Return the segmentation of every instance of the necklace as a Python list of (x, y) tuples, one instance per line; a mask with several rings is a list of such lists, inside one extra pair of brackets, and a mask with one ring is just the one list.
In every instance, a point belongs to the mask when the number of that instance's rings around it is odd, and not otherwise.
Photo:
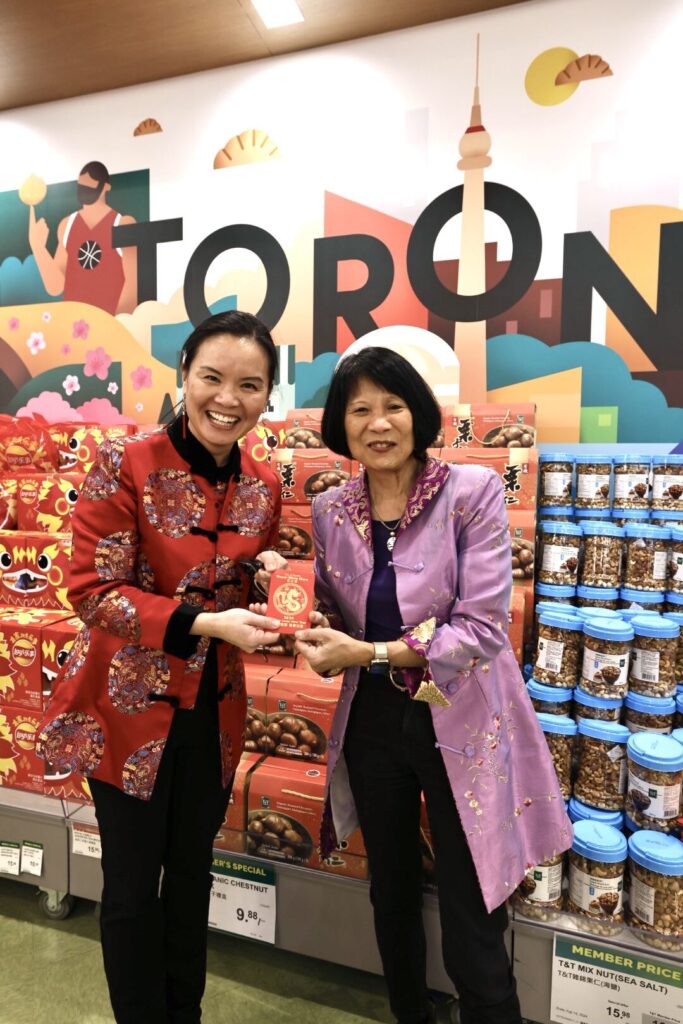
[[(396, 541), (396, 533), (402, 520), (402, 516), (395, 520), (387, 522), (383, 521), (375, 512), (375, 518), (389, 533), (386, 543), (387, 551), (392, 552)], [(393, 526), (389, 524), (393, 522)]]

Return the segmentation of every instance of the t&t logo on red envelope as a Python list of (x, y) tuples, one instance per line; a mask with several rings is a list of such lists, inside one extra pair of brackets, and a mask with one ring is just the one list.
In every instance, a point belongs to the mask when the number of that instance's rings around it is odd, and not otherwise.
[(310, 565), (305, 567), (276, 571), (271, 574), (267, 614), (281, 621), (279, 632), (283, 634), (292, 634), (298, 630), (310, 627), (309, 613), (314, 609), (314, 582), (313, 567)]

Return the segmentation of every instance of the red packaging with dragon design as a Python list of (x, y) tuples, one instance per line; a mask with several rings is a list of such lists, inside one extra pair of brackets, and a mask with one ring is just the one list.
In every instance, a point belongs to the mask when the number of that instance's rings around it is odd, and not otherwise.
[(17, 526), (17, 477), (3, 474), (0, 478), (0, 530), (14, 530)]
[(85, 476), (79, 472), (70, 474), (39, 474), (17, 478), (17, 530), (50, 533), (71, 532), (71, 519)]
[(314, 609), (314, 582), (313, 567), (311, 563), (304, 563), (293, 567), (271, 573), (270, 580), (267, 615), (280, 620), (279, 633), (284, 634), (292, 634), (301, 629), (306, 629), (310, 627), (309, 613)]
[(105, 426), (83, 423), (50, 424), (49, 430), (58, 450), (59, 458), (59, 469), (63, 472), (87, 473), (95, 462), (97, 449), (104, 440), (129, 436), (136, 433), (138, 427), (133, 424), (118, 424)]
[(41, 712), (43, 706), (43, 691), (41, 650), (45, 629), (52, 624), (64, 619), (67, 613), (54, 610), (3, 606), (0, 610), (0, 705), (19, 707)]
[[(52, 683), (65, 664), (78, 635), (83, 628), (83, 623), (79, 618), (72, 616), (45, 626), (42, 631), (41, 646), (41, 667), (44, 707), (47, 707), (51, 693)], [(87, 778), (81, 774), (58, 769), (49, 762), (44, 762), (44, 791), (46, 795), (68, 800), (89, 801), (91, 796)]]
[(58, 609), (70, 614), (73, 610), (67, 598), (69, 579), (69, 565), (71, 553), (71, 536), (67, 534), (47, 534), (36, 532), (0, 531), (0, 600), (4, 603), (17, 606)]
[(43, 762), (35, 753), (36, 737), (41, 718), (41, 714), (22, 709), (0, 706), (0, 786), (4, 786), (41, 793), (43, 792)]

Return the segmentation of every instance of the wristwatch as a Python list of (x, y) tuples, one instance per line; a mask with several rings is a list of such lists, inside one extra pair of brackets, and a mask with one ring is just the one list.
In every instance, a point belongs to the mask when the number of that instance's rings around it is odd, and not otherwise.
[(376, 666), (389, 666), (389, 656), (387, 643), (383, 642), (375, 642), (373, 645), (373, 655), (369, 667), (371, 669)]

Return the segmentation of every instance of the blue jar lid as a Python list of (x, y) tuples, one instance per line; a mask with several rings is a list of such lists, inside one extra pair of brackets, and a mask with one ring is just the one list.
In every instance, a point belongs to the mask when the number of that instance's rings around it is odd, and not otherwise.
[(624, 817), (624, 824), (627, 829), (632, 833), (640, 830), (641, 826), (634, 822), (625, 812)]
[(639, 830), (631, 835), (628, 840), (629, 857), (643, 867), (654, 872), (668, 876), (676, 876), (683, 875), (683, 843), (674, 837), (666, 834), (649, 830)]
[(665, 594), (661, 591), (647, 591), (624, 587), (620, 589), (620, 599), (629, 601), (636, 604), (655, 603), (663, 603)]
[(538, 518), (542, 521), (544, 517), (555, 516), (572, 516), (574, 513), (574, 508), (570, 505), (563, 506), (551, 505), (540, 505), (538, 511)]
[(656, 465), (666, 465), (683, 466), (683, 453), (671, 453), (667, 455), (657, 455), (653, 456), (652, 461), (653, 466)]
[(667, 591), (664, 596), (667, 603), (681, 605), (683, 608), (683, 593), (679, 593), (674, 591)]
[(657, 620), (661, 618), (660, 613), (655, 610), (650, 610), (639, 608), (632, 608), (628, 609), (619, 609), (619, 613), (624, 621), (630, 622), (637, 617), (644, 617), (653, 618)]
[(538, 456), (539, 462), (544, 461), (569, 462), (573, 463), (574, 459), (573, 455), (567, 452), (557, 451), (541, 451)]
[(644, 521), (648, 521), (650, 518), (650, 511), (646, 508), (639, 509), (637, 508), (626, 508), (622, 509), (618, 508), (613, 508), (612, 513), (612, 518), (616, 519)]
[(594, 600), (617, 600), (619, 595), (618, 589), (612, 588), (595, 587), (583, 585), (577, 586), (577, 597), (583, 599)]
[(623, 704), (623, 698), (619, 697), (607, 698), (595, 696), (586, 692), (577, 686), (574, 691), (574, 701), (589, 707), (612, 710), (621, 708)]
[(666, 522), (670, 523), (675, 520), (683, 522), (683, 510), (679, 509), (656, 509), (658, 510), (651, 510), (650, 517), (653, 522)]
[(655, 733), (641, 732), (632, 734), (628, 740), (627, 749), (628, 756), (638, 764), (656, 771), (673, 772), (683, 769), (683, 747), (668, 735)]
[(613, 457), (604, 453), (596, 453), (592, 454), (582, 454), (574, 456), (576, 464), (594, 464), (598, 465), (607, 464), (612, 465)]
[(577, 820), (574, 826), (574, 836), (572, 846), (573, 851), (590, 859), (611, 863), (615, 863), (625, 860), (627, 855), (627, 840), (618, 829), (610, 825), (587, 819)]
[(625, 699), (625, 706), (633, 710), (654, 714), (665, 715), (672, 715), (676, 707), (675, 701), (673, 697), (665, 697), (659, 698), (646, 696), (631, 692), (629, 692)]
[(535, 712), (543, 732), (554, 733), (572, 736), (576, 734), (577, 730), (577, 725), (572, 719), (566, 716), (561, 716), (553, 715), (541, 712)]
[(673, 621), (679, 625), (679, 627), (683, 627), (683, 607), (680, 612), (667, 611), (664, 617), (669, 620)]
[(559, 522), (541, 522), (540, 527), (542, 532), (549, 532), (564, 535), (581, 536), (582, 530), (580, 526), (574, 523), (557, 521)]
[(578, 616), (561, 612), (548, 611), (542, 613), (539, 617), (539, 623), (545, 625), (576, 631), (582, 631), (583, 627), (581, 620)]
[(634, 636), (634, 629), (620, 618), (611, 619), (605, 618), (595, 619), (591, 619), (584, 621), (584, 634), (597, 638), (619, 642), (632, 640)]
[(564, 687), (552, 687), (541, 683), (532, 677), (527, 684), (527, 691), (530, 697), (534, 697), (539, 700), (554, 702), (565, 701), (571, 701), (573, 694), (573, 689)]
[(535, 593), (540, 597), (574, 598), (576, 595), (576, 586), (572, 585), (560, 585), (537, 583), (535, 587)]
[(575, 611), (576, 616), (580, 618), (584, 622), (589, 620), (622, 620), (621, 611), (615, 609), (597, 608), (589, 606), (587, 607), (577, 607)]
[(626, 538), (641, 538), (650, 539), (669, 540), (671, 536), (671, 532), (669, 528), (665, 526), (652, 525), (647, 523), (635, 523), (629, 524), (624, 527)]
[(678, 691), (675, 698), (676, 704), (676, 709), (679, 714), (683, 714), (683, 693)]
[(683, 728), (677, 728), (671, 733), (671, 737), (683, 746)]
[(626, 744), (631, 734), (627, 726), (614, 722), (589, 719), (582, 718), (578, 725), (578, 733), (611, 742), (611, 743)]
[(619, 829), (623, 828), (624, 816), (623, 811), (604, 810), (591, 807), (585, 804), (573, 796), (569, 801), (568, 812), (571, 822), (577, 822), (583, 820), (590, 820)]
[(578, 520), (609, 520), (611, 517), (611, 512), (609, 508), (586, 509), (582, 508), (577, 508), (575, 511), (575, 518)]
[(631, 464), (635, 463), (640, 464), (650, 465), (650, 456), (642, 453), (621, 453), (613, 458), (614, 465), (627, 464)]
[(588, 520), (581, 523), (581, 527), (582, 531), (585, 536), (606, 536), (622, 538), (625, 534), (625, 528), (610, 522), (595, 522)]
[(636, 616), (630, 621), (636, 635), (657, 638), (674, 638), (679, 636), (680, 632), (680, 626), (673, 620), (663, 617), (651, 615), (647, 616)]
[(670, 526), (672, 540), (675, 542), (679, 542), (683, 541), (683, 526), (675, 525)]
[(577, 610), (575, 606), (564, 602), (540, 601), (535, 604), (535, 614), (539, 615), (545, 612), (555, 612), (565, 614), (575, 615)]

